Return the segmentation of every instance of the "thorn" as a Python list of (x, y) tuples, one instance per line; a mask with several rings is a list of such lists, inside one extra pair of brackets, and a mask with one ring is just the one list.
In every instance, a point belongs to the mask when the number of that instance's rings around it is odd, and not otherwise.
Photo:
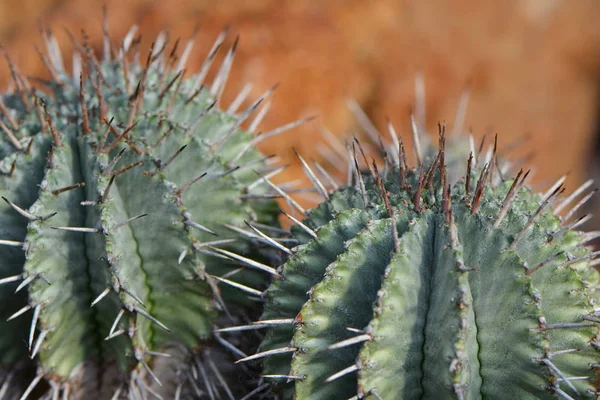
[(91, 304), (90, 307), (94, 307), (97, 303), (109, 294), (111, 290), (111, 288), (107, 287), (100, 295), (95, 298)]
[(549, 369), (555, 373), (561, 378), (562, 378), (569, 388), (577, 394), (580, 394), (577, 390), (573, 385), (566, 377), (549, 359), (546, 358), (540, 361), (546, 365)]
[(161, 102), (163, 98), (177, 80), (184, 75), (184, 70), (180, 70), (171, 80), (166, 86), (160, 93), (158, 97)]
[(566, 198), (558, 205), (554, 209), (556, 214), (560, 214), (560, 213), (564, 208), (566, 206), (572, 202), (575, 198), (581, 194), (586, 190), (593, 184), (593, 180), (591, 179), (590, 179), (580, 186), (570, 195)]
[(413, 138), (415, 155), (417, 162), (417, 166), (420, 167), (422, 166), (422, 156), (420, 140), (420, 134), (419, 129), (415, 120), (415, 118), (412, 112), (411, 111), (410, 116)]
[(250, 124), (247, 131), (252, 133), (257, 131), (256, 130), (260, 124), (263, 120), (270, 109), (271, 105), (271, 101), (267, 101), (259, 111)]
[(249, 400), (255, 398), (252, 396), (254, 396), (262, 391), (267, 388), (271, 387), (271, 385), (270, 383), (266, 383), (262, 385), (261, 385), (246, 395), (241, 399), (239, 400)]
[(536, 217), (548, 206), (550, 201), (554, 198), (561, 194), (565, 190), (561, 185), (553, 191), (551, 195), (545, 199), (539, 207), (530, 218), (523, 228), (515, 238), (512, 243), (509, 247), (509, 249), (515, 249), (520, 241), (525, 235), (533, 223)]
[(105, 203), (108, 198), (108, 195), (114, 181), (116, 177), (116, 175), (112, 175), (110, 178), (108, 183), (106, 187), (103, 192), (103, 194), (100, 200), (100, 203)]
[(63, 145), (62, 140), (60, 134), (55, 128), (52, 120), (45, 105), (46, 104), (42, 102), (42, 106), (45, 114), (45, 118), (46, 122), (50, 128), (50, 129), (53, 139), (55, 146), (60, 147)]
[(141, 305), (144, 307), (146, 307), (145, 303), (133, 292), (127, 288), (123, 286), (121, 286), (121, 290), (131, 297)]
[(168, 332), (171, 333), (171, 330), (158, 320), (139, 308), (140, 307), (134, 307), (134, 311), (139, 314), (143, 316), (154, 323)]
[(252, 322), (251, 324), (225, 328), (216, 329), (214, 332), (222, 333), (229, 332), (234, 332), (250, 330), (256, 330), (275, 326), (293, 324), (295, 319), (289, 318), (287, 319), (283, 319), (265, 320)]
[(473, 151), (471, 151), (469, 155), (469, 157), (467, 161), (467, 166), (465, 180), (465, 197), (469, 198), (470, 194), (471, 176), (472, 172), (473, 158)]
[[(144, 360), (140, 357), (138, 360), (142, 365), (143, 367), (151, 377), (158, 385), (162, 387), (163, 386), (159, 379), (157, 377)], [(165, 327), (164, 327), (165, 329), (167, 328)]]
[(48, 330), (42, 330), (37, 338), (33, 347), (33, 350), (30, 356), (31, 359), (34, 359), (41, 347), (41, 345), (43, 341), (49, 332)]
[(530, 276), (542, 267), (548, 264), (553, 261), (557, 258), (565, 254), (565, 251), (561, 251), (539, 263), (535, 266), (526, 270), (525, 275)]
[(226, 37), (228, 32), (228, 28), (226, 28), (219, 33), (219, 34), (203, 63), (195, 81), (190, 90), (190, 92), (194, 92), (198, 86), (202, 84), (205, 77), (218, 51), (222, 45)]
[(114, 119), (114, 117), (112, 117), (108, 122), (106, 119), (102, 119), (103, 123), (107, 126), (98, 145), (97, 145), (95, 154), (97, 155), (101, 153), (102, 152), (109, 134), (111, 132), (112, 128), (112, 123)]
[(422, 189), (423, 189), (424, 177), (423, 167), (421, 165), (420, 168), (418, 184), (414, 197), (413, 201), (414, 205), (414, 209), (416, 213), (420, 214), (421, 210), (420, 205)]
[(503, 206), (493, 226), (494, 228), (498, 228), (501, 222), (505, 216), (512, 202), (518, 193), (518, 191), (523, 184), (528, 175), (531, 170), (528, 170), (521, 180), (519, 180), (523, 172), (523, 169), (520, 169), (511, 186), (503, 202)]
[(327, 383), (331, 382), (340, 378), (346, 375), (354, 372), (359, 370), (359, 369), (358, 365), (353, 365), (340, 371), (328, 377), (324, 382)]
[(261, 375), (262, 378), (269, 379), (287, 379), (288, 381), (297, 380), (304, 380), (305, 376), (285, 375), (281, 375), (271, 374), (269, 375)]
[(20, 280), (24, 278), (23, 274), (17, 274), (19, 275), (15, 275), (7, 277), (0, 279), (0, 285), (15, 282)]
[(229, 399), (229, 400), (233, 400), (235, 399), (227, 383), (216, 366), (212, 360), (212, 359), (208, 358), (208, 362), (211, 369), (216, 376), (221, 385), (224, 389)]
[(178, 265), (182, 265), (181, 264), (185, 258), (188, 252), (188, 250), (186, 249), (181, 251), (179, 256), (178, 259)]
[[(242, 256), (232, 252), (214, 247), (211, 247), (211, 250), (230, 258), (238, 261), (252, 268), (266, 272), (274, 276), (279, 277), (280, 275), (275, 269), (266, 265), (253, 260)], [(258, 230), (255, 231), (258, 232)]]
[(194, 228), (210, 234), (216, 236), (218, 236), (218, 234), (204, 226), (200, 224), (189, 219), (184, 220), (184, 224)]
[(384, 202), (388, 215), (391, 220), (392, 224), (392, 233), (394, 241), (394, 248), (396, 253), (400, 252), (400, 247), (396, 221), (394, 210), (392, 208), (389, 199), (387, 191), (382, 181), (382, 179), (377, 168), (375, 160), (372, 160), (373, 168), (375, 172), (375, 176), (378, 188), (379, 188), (380, 194)]
[(58, 213), (54, 212), (42, 217), (36, 216), (26, 211), (7, 199), (6, 197), (2, 196), (2, 199), (12, 208), (20, 214), (26, 218), (33, 221), (44, 221), (56, 215)]
[(462, 91), (459, 99), (455, 121), (453, 126), (452, 135), (455, 136), (459, 135), (463, 128), (468, 106), (470, 94), (470, 82), (468, 82), (466, 86)]
[(241, 357), (246, 357), (247, 355), (232, 344), (221, 337), (221, 335), (217, 332), (215, 332), (214, 335), (216, 340), (222, 345), (229, 350), (234, 354)]
[(307, 118), (302, 119), (289, 123), (274, 129), (260, 136), (254, 137), (250, 142), (252, 146), (256, 145), (271, 137), (279, 135), (304, 124), (316, 119), (316, 116), (312, 116)]
[(163, 171), (170, 163), (176, 159), (187, 146), (188, 145), (184, 145), (176, 151), (176, 153), (168, 159), (166, 163), (163, 164), (153, 172), (146, 172), (142, 173), (146, 176), (153, 176)]
[(178, 195), (182, 195), (181, 194), (195, 183), (199, 181), (202, 178), (207, 175), (207, 172), (205, 172), (193, 179), (189, 182), (185, 184), (180, 188), (176, 191), (177, 196)]
[(368, 208), (368, 200), (365, 186), (361, 171), (360, 170), (357, 158), (355, 142), (352, 142), (352, 158), (354, 165), (354, 171), (356, 174), (356, 180), (360, 190), (363, 202), (364, 208)]
[(318, 178), (305, 160), (299, 155), (295, 149), (293, 149), (295, 154), (301, 162), (304, 170), (307, 176), (317, 190), (325, 200), (329, 200), (329, 195), (322, 182)]
[(277, 249), (282, 251), (290, 256), (294, 253), (287, 248), (279, 243), (269, 236), (259, 230), (246, 221), (243, 222), (252, 230), (262, 238), (269, 244), (273, 247)]
[(51, 191), (52, 195), (57, 196), (62, 193), (72, 190), (80, 188), (85, 186), (85, 182), (81, 182), (73, 185), (58, 189)]
[(128, 219), (127, 220), (116, 225), (111, 228), (110, 231), (114, 231), (113, 232), (118, 229), (125, 225), (129, 224), (129, 223), (139, 219), (147, 216), (149, 214), (142, 214)]
[(235, 114), (238, 109), (247, 98), (251, 92), (252, 90), (252, 84), (248, 83), (247, 83), (238, 94), (227, 109), (226, 113), (231, 115)]
[(241, 363), (270, 356), (272, 355), (288, 353), (290, 352), (294, 352), (298, 350), (296, 347), (286, 347), (282, 348), (276, 349), (260, 352), (255, 354), (235, 361), (235, 364)]
[(19, 400), (27, 400), (29, 396), (33, 391), (35, 387), (36, 387), (43, 377), (45, 375), (41, 372), (39, 372), (36, 376), (28, 386), (24, 393), (22, 395)]
[[(119, 134), (113, 126), (109, 123), (108, 127), (113, 133), (118, 136), (105, 148), (101, 150), (103, 153), (107, 154), (117, 146), (123, 139), (128, 140), (126, 137), (137, 124), (137, 121), (133, 123), (120, 134)], [(141, 154), (141, 152), (138, 148), (137, 154)], [(134, 150), (135, 152), (135, 147), (130, 146)]]
[(479, 180), (478, 180), (476, 188), (473, 196), (471, 210), (471, 214), (476, 214), (479, 208), (480, 203), (482, 198), (490, 168), (492, 166), (488, 162), (481, 171)]
[(127, 166), (117, 171), (111, 173), (110, 175), (115, 177), (120, 175), (134, 168), (143, 164), (143, 162), (144, 161), (140, 160)]
[(22, 315), (33, 308), (32, 307), (31, 305), (26, 305), (10, 316), (8, 317), (6, 321), (8, 322)]
[(32, 349), (33, 340), (39, 316), (41, 310), (41, 306), (39, 304), (33, 307), (33, 315), (30, 327), (29, 335), (28, 344), (29, 351), (33, 350)]
[(4, 131), (15, 148), (16, 148), (20, 151), (22, 151), (23, 147), (18, 139), (15, 135), (11, 130), (11, 129), (6, 126), (2, 120), (0, 120), (0, 128)]
[(91, 133), (91, 129), (90, 129), (88, 112), (86, 102), (85, 104), (84, 90), (84, 86), (83, 71), (80, 75), (80, 79), (79, 98), (82, 115), (83, 123), (83, 131), (84, 135)]
[(565, 232), (570, 230), (574, 230), (588, 221), (592, 218), (592, 214), (586, 214), (569, 224), (565, 226), (556, 232), (552, 234), (549, 240), (550, 241), (551, 241), (562, 236)]
[(227, 53), (223, 62), (212, 84), (210, 91), (211, 95), (215, 97), (217, 104), (220, 99), (228, 79), (231, 66), (235, 57), (236, 52), (239, 41), (239, 36), (237, 36), (234, 41), (233, 45)]
[(377, 129), (361, 107), (354, 99), (347, 99), (346, 102), (348, 107), (361, 126), (367, 134), (373, 143), (378, 143), (378, 138), (382, 136)]
[(568, 172), (567, 174), (565, 174), (554, 183), (550, 189), (540, 197), (544, 200), (548, 198), (559, 186), (562, 186), (566, 179), (569, 174)]
[(39, 276), (34, 274), (35, 275), (31, 275), (26, 278), (19, 284), (14, 293), (17, 293), (36, 279), (40, 277)]
[(311, 229), (306, 225), (299, 220), (294, 217), (283, 211), (280, 212), (284, 215), (308, 234), (313, 238), (317, 240), (318, 236), (315, 231)]
[(0, 99), (0, 110), (4, 116), (5, 116), (14, 131), (19, 130), (19, 126), (16, 120), (12, 116), (10, 111), (2, 101)]
[(260, 291), (246, 286), (217, 276), (214, 276), (213, 274), (212, 278), (236, 288), (246, 292), (250, 294), (258, 296), (262, 296), (263, 293)]
[(567, 221), (576, 213), (578, 209), (586, 203), (598, 190), (598, 188), (596, 188), (585, 196), (564, 216), (563, 221)]
[(277, 186), (272, 183), (269, 179), (264, 176), (260, 176), (262, 175), (257, 171), (255, 171), (256, 174), (262, 178), (264, 182), (265, 182), (273, 189), (279, 194), (285, 198), (290, 204), (291, 205), (302, 214), (306, 216), (306, 212), (304, 208), (303, 208), (285, 192)]
[(327, 350), (333, 350), (349, 346), (367, 341), (372, 341), (374, 337), (370, 334), (364, 334), (338, 342), (327, 347)]
[(105, 340), (109, 340), (113, 335), (117, 327), (119, 322), (123, 315), (124, 315), (125, 311), (124, 309), (121, 309), (117, 315), (117, 316), (114, 321), (109, 332), (109, 334), (107, 338), (105, 338)]
[(23, 104), (26, 111), (30, 111), (30, 105), (24, 86), (23, 82), (20, 75), (17, 70), (11, 58), (8, 53), (4, 48), (4, 47), (0, 45), (0, 52), (2, 52), (8, 64), (13, 80), (14, 81), (21, 100)]
[(102, 230), (96, 228), (80, 227), (57, 227), (51, 226), (53, 227), (49, 227), (54, 230), (67, 231), (73, 232), (88, 233), (100, 233), (101, 231)]

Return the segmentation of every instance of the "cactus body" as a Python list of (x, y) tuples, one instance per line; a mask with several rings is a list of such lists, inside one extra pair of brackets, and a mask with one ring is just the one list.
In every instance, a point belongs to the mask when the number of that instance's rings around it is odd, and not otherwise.
[[(261, 101), (242, 112), (220, 110), (217, 104), (233, 59), (235, 46), (228, 52), (212, 86), (202, 81), (225, 36), (221, 34), (198, 75), (184, 80), (184, 62), (165, 49), (164, 37), (158, 39), (145, 62), (131, 61), (133, 35), (127, 37), (120, 49), (111, 49), (108, 37), (104, 60), (99, 61), (87, 46), (75, 43), (79, 53), (75, 58), (72, 77), (66, 74), (54, 39), (44, 35), (49, 51), (45, 59), (53, 78), (46, 93), (33, 89), (14, 67), (15, 91), (3, 97), (0, 144), (0, 192), (4, 200), (0, 206), (0, 384), (3, 398), (19, 397), (26, 388), (10, 383), (19, 379), (7, 371), (30, 357), (38, 360), (37, 375), (26, 390), (35, 391), (44, 377), (64, 399), (94, 394), (96, 398), (110, 398), (115, 394), (147, 397), (148, 390), (161, 391), (160, 385), (175, 385), (165, 396), (172, 397), (180, 385), (191, 376), (189, 367), (176, 376), (177, 366), (161, 375), (160, 353), (173, 351), (202, 370), (201, 377), (213, 376), (213, 388), (226, 385), (205, 347), (218, 315), (244, 307), (245, 297), (219, 290), (211, 275), (221, 275), (237, 267), (224, 257), (216, 258), (210, 246), (228, 246), (240, 254), (251, 250), (246, 242), (229, 243), (232, 236), (223, 225), (240, 226), (247, 220), (276, 225), (277, 204), (260, 196), (264, 191), (253, 170), (266, 171), (266, 158), (254, 148), (255, 137), (239, 127)], [(241, 271), (242, 280), (260, 279), (253, 272)]]
[[(305, 215), (305, 219), (291, 230), (300, 243), (279, 271), (281, 275), (267, 291), (262, 325), (269, 328), (258, 353), (244, 360), (264, 358), (264, 376), (276, 382), (283, 398), (308, 399), (330, 399), (511, 398), (518, 399), (595, 397), (599, 387), (598, 362), (598, 315), (594, 307), (599, 277), (588, 261), (595, 256), (583, 244), (590, 237), (573, 230), (582, 220), (562, 220), (553, 209), (561, 210), (574, 198), (560, 199), (560, 186), (541, 196), (523, 185), (526, 176), (521, 170), (515, 179), (505, 181), (499, 176), (495, 156), (483, 167), (470, 157), (465, 178), (450, 184), (445, 159), (445, 137), (441, 135), (438, 157), (424, 157), (422, 166), (407, 168), (401, 152), (394, 167), (380, 173), (374, 163), (354, 171), (354, 185), (323, 193), (325, 201)], [(362, 158), (355, 154), (354, 164), (357, 168)]]

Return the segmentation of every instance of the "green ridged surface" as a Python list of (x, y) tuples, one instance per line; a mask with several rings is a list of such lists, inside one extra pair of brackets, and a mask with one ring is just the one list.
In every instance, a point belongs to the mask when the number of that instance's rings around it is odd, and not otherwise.
[[(274, 392), (287, 399), (459, 399), (504, 398), (518, 399), (595, 397), (598, 386), (598, 319), (594, 306), (597, 295), (598, 274), (588, 265), (590, 250), (581, 244), (584, 234), (572, 230), (553, 237), (562, 227), (561, 221), (548, 206), (526, 226), (544, 199), (521, 186), (499, 226), (494, 226), (513, 181), (490, 176), (483, 189), (479, 209), (472, 213), (474, 196), (481, 169), (472, 169), (468, 196), (463, 179), (452, 185), (449, 195), (450, 212), (444, 212), (441, 185), (443, 178), (438, 165), (431, 188), (424, 188), (417, 208), (414, 199), (420, 172), (414, 168), (406, 172), (406, 182), (402, 186), (397, 168), (384, 175), (383, 182), (393, 210), (398, 238), (398, 249), (393, 242), (392, 219), (387, 213), (376, 179), (367, 171), (362, 171), (367, 205), (363, 204), (359, 183), (334, 192), (302, 221), (319, 236), (314, 240), (298, 227), (292, 230), (301, 243), (281, 269), (281, 278), (268, 289), (263, 321), (294, 317), (294, 324), (283, 324), (268, 330), (259, 352), (292, 346), (294, 352), (265, 357), (264, 375), (288, 375), (290, 379), (275, 379)], [(362, 334), (365, 340), (340, 348), (327, 347)], [(346, 369), (351, 372), (332, 380), (328, 378)], [(332, 235), (344, 226), (344, 236)], [(306, 275), (304, 265), (310, 266), (310, 279)], [(423, 170), (434, 160), (427, 158)]]

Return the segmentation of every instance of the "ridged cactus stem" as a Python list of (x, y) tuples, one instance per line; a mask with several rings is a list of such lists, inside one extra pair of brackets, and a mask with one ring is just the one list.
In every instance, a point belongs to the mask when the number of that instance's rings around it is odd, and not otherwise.
[(292, 248), (290, 257), (277, 271), (280, 275), (265, 293), (266, 303), (262, 318), (253, 324), (229, 328), (224, 331), (267, 329), (266, 336), (258, 352), (237, 362), (263, 361), (263, 376), (274, 383), (270, 390), (281, 398), (320, 399), (518, 398), (522, 399), (595, 397), (600, 393), (598, 312), (595, 307), (600, 281), (594, 268), (598, 255), (584, 245), (598, 234), (575, 231), (588, 217), (574, 218), (568, 207), (575, 209), (589, 198), (589, 182), (564, 199), (563, 177), (544, 194), (534, 194), (525, 183), (530, 171), (512, 171), (514, 178), (508, 178), (507, 162), (498, 159), (497, 138), (486, 155), (472, 149), (460, 162), (454, 156), (461, 151), (461, 137), (446, 137), (445, 126), (439, 124), (439, 144), (437, 153), (419, 136), (415, 167), (409, 167), (401, 140), (393, 139), (392, 147), (384, 150), (384, 167), (369, 158), (356, 140), (349, 148), (350, 185), (323, 191), (324, 185), (306, 163), (307, 176), (325, 201), (305, 213), (291, 231), (300, 244)]
[[(264, 244), (257, 245), (254, 235), (242, 239), (236, 232), (245, 228), (244, 221), (277, 229), (278, 209), (268, 184), (255, 175), (281, 172), (272, 157), (264, 157), (255, 147), (260, 141), (291, 129), (307, 120), (293, 122), (258, 136), (241, 128), (248, 124), (255, 130), (267, 111), (259, 107), (271, 96), (275, 86), (238, 112), (250, 92), (245, 88), (225, 112), (220, 108), (221, 98), (235, 55), (237, 39), (225, 56), (211, 84), (204, 81), (227, 34), (220, 33), (197, 75), (186, 77), (185, 63), (195, 42), (191, 37), (179, 58), (176, 47), (169, 51), (167, 34), (161, 33), (141, 62), (135, 26), (118, 47), (113, 45), (104, 23), (104, 53), (102, 61), (94, 54), (85, 35), (82, 43), (71, 36), (75, 49), (71, 76), (66, 72), (55, 37), (45, 29), (42, 34), (48, 53), (40, 53), (51, 76), (47, 92), (36, 89), (20, 72), (5, 53), (14, 81), (14, 91), (1, 98), (0, 175), (0, 351), (0, 397), (9, 399), (32, 396), (49, 388), (49, 395), (67, 398), (145, 398), (152, 395), (194, 397), (204, 393), (221, 393), (230, 398), (244, 392), (243, 385), (236, 385), (243, 371), (224, 361), (232, 352), (238, 357), (248, 349), (243, 336), (225, 339), (211, 333), (220, 324), (250, 319), (258, 301), (226, 285), (234, 274), (239, 285), (264, 290), (270, 277), (256, 266), (271, 268)], [(28, 361), (35, 378), (25, 384), (12, 373)]]

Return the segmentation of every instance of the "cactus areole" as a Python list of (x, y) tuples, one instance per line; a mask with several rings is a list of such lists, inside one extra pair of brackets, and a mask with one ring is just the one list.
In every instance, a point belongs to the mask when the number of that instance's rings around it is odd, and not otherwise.
[(573, 213), (565, 210), (590, 184), (565, 199), (560, 181), (545, 194), (534, 194), (523, 184), (528, 174), (520, 170), (512, 180), (500, 172), (495, 150), (488, 159), (471, 154), (458, 181), (450, 183), (447, 170), (444, 127), (440, 129), (440, 150), (433, 158), (417, 154), (417, 167), (408, 168), (403, 147), (399, 145), (384, 169), (364, 157), (361, 148), (354, 146), (352, 185), (328, 192), (307, 165), (307, 173), (325, 200), (291, 230), (300, 243), (279, 270), (280, 276), (267, 291), (264, 315), (256, 324), (268, 330), (259, 352), (239, 361), (248, 362), (262, 358), (265, 378), (276, 383), (274, 390), (287, 399), (464, 399), (495, 398), (518, 399), (595, 397), (600, 386), (598, 325), (600, 314), (594, 306), (599, 280), (589, 261), (596, 257), (583, 244), (595, 236), (573, 230), (587, 218), (572, 219)]
[[(237, 110), (249, 91), (245, 89), (225, 112), (218, 105), (235, 53), (235, 44), (226, 55), (211, 85), (204, 80), (226, 35), (221, 33), (197, 75), (185, 79), (185, 61), (194, 43), (192, 38), (180, 52), (161, 33), (147, 55), (140, 55), (134, 28), (117, 48), (106, 35), (104, 57), (96, 57), (87, 43), (72, 38), (76, 50), (71, 75), (66, 72), (54, 37), (49, 32), (42, 35), (48, 51), (41, 55), (53, 79), (44, 83), (50, 90), (37, 90), (16, 68), (5, 53), (14, 78), (13, 91), (2, 96), (0, 126), (0, 275), (0, 398), (28, 397), (42, 381), (48, 381), (53, 394), (68, 398), (79, 390), (103, 398), (120, 398), (133, 390), (145, 399), (151, 389), (166, 384), (152, 366), (171, 347), (202, 355), (203, 341), (211, 336), (216, 316), (225, 311), (233, 313), (237, 301), (246, 299), (221, 290), (213, 276), (234, 270), (226, 255), (215, 256), (225, 245), (238, 253), (249, 252), (248, 243), (232, 243), (234, 234), (223, 226), (242, 227), (245, 220), (276, 226), (278, 207), (257, 175), (271, 171), (270, 160), (254, 148), (259, 141), (297, 125), (293, 123), (258, 137), (240, 127), (272, 90), (242, 111)], [(31, 358), (38, 363), (31, 382), (19, 390), (11, 383), (18, 379), (9, 369)], [(212, 360), (204, 366), (195, 364), (193, 378), (201, 383), (210, 372), (213, 387), (226, 385)], [(180, 387), (191, 375), (191, 367), (176, 376)], [(259, 112), (248, 130), (254, 130), (265, 112)], [(251, 270), (237, 274), (254, 280)]]

